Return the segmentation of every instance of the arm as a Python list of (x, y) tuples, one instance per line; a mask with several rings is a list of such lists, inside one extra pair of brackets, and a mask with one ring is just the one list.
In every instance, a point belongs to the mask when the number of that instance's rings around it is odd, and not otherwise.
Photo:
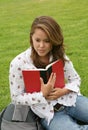
[(66, 82), (65, 87), (66, 88), (74, 92), (79, 93), (80, 89), (79, 86), (80, 88), (81, 81), (80, 77), (74, 67), (71, 61), (67, 58), (68, 62), (67, 60), (64, 67), (64, 73)]
[(65, 87), (63, 89), (57, 88), (53, 89), (53, 90), (47, 98), (48, 99), (53, 100), (65, 95), (66, 95), (73, 92), (78, 94), (80, 90), (79, 89), (81, 81), (79, 76), (74, 68), (73, 64), (72, 63), (69, 59), (66, 60), (69, 60), (65, 62), (64, 70), (65, 80), (66, 80)]
[(47, 103), (41, 92), (37, 93), (32, 93), (34, 94), (27, 93), (25, 92), (24, 83), (22, 75), (22, 68), (23, 70), (26, 66), (26, 64), (22, 58), (19, 60), (19, 58), (17, 57), (11, 62), (10, 67), (9, 78), (10, 86), (11, 98), (13, 103), (16, 104), (26, 105), (31, 106), (33, 104), (45, 103), (45, 104)]
[[(30, 59), (29, 58), (29, 53), (29, 52), (22, 55), (18, 56), (11, 62), (10, 67), (9, 78), (10, 86), (11, 98), (13, 103), (17, 105), (19, 104), (22, 105), (30, 106), (30, 107), (35, 114), (42, 118), (46, 118), (48, 120), (52, 119), (52, 118), (54, 114), (53, 110), (53, 106), (48, 104), (48, 103), (44, 96), (43, 97), (43, 93), (44, 95), (48, 94), (46, 92), (46, 88), (45, 90), (42, 86), (41, 91), (43, 92), (30, 93), (26, 93), (25, 90), (24, 83), (22, 75), (22, 70), (27, 69), (34, 68), (34, 67)], [(52, 85), (49, 86), (52, 88)], [(44, 109), (45, 108), (47, 109)]]

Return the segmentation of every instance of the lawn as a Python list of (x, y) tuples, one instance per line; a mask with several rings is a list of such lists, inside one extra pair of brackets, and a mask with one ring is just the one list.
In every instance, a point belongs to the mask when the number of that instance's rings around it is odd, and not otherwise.
[(0, 110), (2, 110), (10, 101), (9, 80), (8, 81), (9, 69), (9, 65), (12, 59), (18, 54), (28, 48), (30, 44), (29, 41), (29, 33), (31, 24), (35, 17), (42, 15), (47, 15), (51, 16), (61, 25), (63, 32), (64, 36), (64, 40), (66, 47), (66, 52), (67, 54), (71, 59), (74, 65), (82, 80), (81, 89), (82, 94), (88, 96), (88, 80), (87, 82), (88, 76), (88, 50), (87, 52), (88, 46), (88, 12), (88, 0), (55, 0), (51, 2), (51, 0), (0, 0)]

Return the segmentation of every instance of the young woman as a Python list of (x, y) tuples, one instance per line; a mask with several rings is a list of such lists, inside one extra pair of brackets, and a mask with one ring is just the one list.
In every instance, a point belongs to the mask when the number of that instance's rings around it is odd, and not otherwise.
[[(10, 65), (10, 71), (9, 75), (10, 87), (12, 103), (8, 106), (5, 112), (3, 117), (4, 121), (8, 121), (12, 123), (17, 121), (19, 122), (26, 123), (30, 124), (29, 123), (34, 121), (36, 117), (40, 117), (40, 122), (44, 128), (46, 130), (69, 130), (67, 129), (76, 130), (88, 130), (88, 98), (81, 95), (80, 92), (80, 86), (81, 80), (72, 63), (68, 57), (65, 53), (64, 44), (64, 40), (63, 35), (61, 29), (59, 25), (52, 17), (46, 16), (42, 16), (35, 18), (35, 19), (32, 24), (30, 32), (30, 48), (20, 54), (13, 59)], [(64, 66), (64, 75), (66, 83), (65, 84), (64, 88), (54, 88), (55, 81), (56, 79), (56, 75), (55, 73), (51, 73), (50, 77), (47, 83), (45, 85), (42, 78), (40, 78), (41, 84), (41, 90), (40, 92), (30, 93), (26, 93), (25, 88), (22, 72), (22, 70), (26, 70), (44, 68), (50, 63), (57, 60), (62, 59)], [(26, 130), (30, 129), (28, 125), (26, 125), (25, 130)], [(2, 130), (6, 129), (3, 129), (4, 125), (2, 125), (2, 126)], [(12, 116), (8, 116), (8, 112), (10, 115)]]

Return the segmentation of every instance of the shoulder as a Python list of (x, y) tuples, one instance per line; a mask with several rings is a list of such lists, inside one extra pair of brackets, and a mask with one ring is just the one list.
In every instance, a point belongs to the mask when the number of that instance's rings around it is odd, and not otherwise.
[(31, 53), (31, 48), (28, 48), (28, 49), (23, 52), (22, 52), (15, 57), (10, 63), (10, 66), (14, 66), (12, 65), (17, 66), (22, 66), (22, 65), (27, 63), (31, 61), (32, 62), (30, 57)]
[(70, 66), (73, 67), (73, 64), (70, 58), (66, 55), (64, 56), (65, 60), (65, 66), (63, 66), (69, 68)]
[(64, 57), (66, 61), (70, 61), (70, 59), (65, 53)]

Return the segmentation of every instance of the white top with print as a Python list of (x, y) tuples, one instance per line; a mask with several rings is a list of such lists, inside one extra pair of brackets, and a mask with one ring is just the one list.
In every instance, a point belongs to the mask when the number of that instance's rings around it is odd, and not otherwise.
[(31, 57), (30, 59), (31, 52), (31, 48), (28, 48), (27, 50), (15, 57), (12, 61), (10, 65), (9, 80), (10, 84), (11, 98), (13, 103), (16, 104), (26, 105), (30, 106), (34, 113), (36, 113), (39, 117), (44, 118), (48, 121), (48, 124), (52, 118), (53, 118), (54, 114), (53, 106), (57, 103), (58, 103), (62, 104), (66, 106), (70, 106), (75, 105), (77, 95), (80, 93), (79, 87), (81, 82), (80, 78), (73, 66), (72, 62), (70, 61), (66, 55), (66, 59), (69, 60), (65, 62), (64, 70), (64, 74), (66, 82), (65, 87), (66, 88), (70, 90), (72, 90), (72, 92), (59, 98), (56, 100), (49, 102), (43, 97), (42, 92), (28, 93), (25, 92), (25, 88), (22, 74), (22, 70), (36, 69), (36, 68), (33, 64)]

